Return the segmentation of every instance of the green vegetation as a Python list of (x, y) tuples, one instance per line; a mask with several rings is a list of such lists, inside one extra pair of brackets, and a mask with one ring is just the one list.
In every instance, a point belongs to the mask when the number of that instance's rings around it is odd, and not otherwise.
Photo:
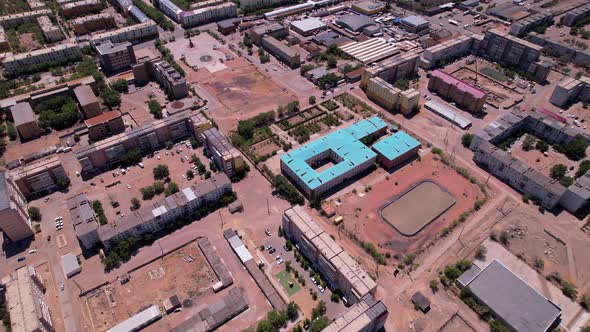
[(462, 136), (462, 145), (467, 148), (470, 146), (473, 138), (473, 134), (467, 133)]
[(407, 90), (409, 87), (409, 81), (405, 79), (400, 79), (396, 81), (395, 80), (394, 85), (395, 87), (403, 91)]
[(570, 142), (564, 146), (560, 146), (558, 145), (554, 146), (558, 151), (563, 153), (570, 159), (575, 161), (583, 159), (586, 157), (586, 150), (588, 145), (582, 137), (578, 136)]
[(191, 158), (193, 162), (197, 168), (198, 174), (201, 175), (205, 174), (206, 170), (206, 168), (205, 166), (196, 155), (192, 154)]
[(94, 211), (98, 218), (100, 225), (106, 225), (107, 223), (107, 219), (103, 209), (102, 204), (99, 200), (96, 200), (91, 203), (91, 204)]
[(274, 332), (278, 331), (286, 325), (287, 321), (294, 321), (298, 316), (299, 306), (294, 302), (290, 302), (285, 310), (273, 310), (268, 313), (266, 319), (259, 320), (257, 325), (256, 332)]
[(39, 123), (41, 127), (45, 129), (50, 127), (56, 130), (60, 130), (71, 127), (73, 125), (78, 122), (79, 118), (78, 108), (77, 104), (73, 98), (69, 96), (57, 96), (37, 104), (34, 108), (34, 112), (39, 115)]
[(302, 195), (298, 191), (283, 175), (275, 175), (272, 173), (268, 175), (271, 177), (271, 182), (275, 194), (286, 200), (290, 203), (294, 205), (301, 205), (304, 203), (304, 199)]
[(316, 104), (316, 97), (314, 96), (309, 96), (308, 101), (308, 102), (312, 105)]
[[(18, 13), (23, 12), (30, 11), (30, 8), (25, 0), (13, 0), (9, 1), (5, 0), (6, 1), (0, 1), (0, 15), (6, 15)], [(5, 324), (3, 325), (10, 328), (10, 324)]]
[(143, 200), (147, 200), (152, 199), (155, 195), (159, 195), (165, 191), (165, 186), (164, 182), (160, 181), (155, 181), (152, 185), (141, 188), (140, 191), (142, 194), (142, 198)]
[(339, 108), (338, 104), (332, 100), (328, 100), (320, 104), (330, 111), (333, 111)]
[(501, 72), (497, 70), (490, 67), (485, 67), (479, 70), (479, 71), (485, 75), (490, 77), (498, 81), (503, 82), (507, 82), (510, 78)]
[(543, 153), (547, 152), (549, 150), (549, 146), (546, 142), (542, 140), (538, 140), (535, 146), (535, 150), (536, 149)]
[(552, 0), (550, 1), (545, 3), (541, 5), (541, 8), (548, 8), (554, 6), (559, 3), (559, 0)]
[(303, 76), (309, 71), (315, 68), (314, 65), (310, 64), (305, 64), (300, 67), (300, 75)]
[(327, 64), (328, 68), (336, 68), (337, 64), (337, 58), (334, 56), (329, 56), (327, 60)]
[(481, 245), (480, 245), (476, 251), (475, 254), (475, 258), (481, 260), (483, 260), (485, 257), (487, 253), (487, 250), (485, 246)]
[(126, 166), (135, 164), (141, 162), (142, 158), (142, 154), (140, 150), (136, 148), (135, 148), (128, 150), (122, 157), (121, 155), (120, 161), (122, 166)]
[(387, 265), (386, 259), (385, 259), (384, 255), (377, 250), (373, 243), (367, 242), (361, 242), (361, 245), (364, 250), (370, 255), (371, 255), (376, 263), (382, 265)]
[(162, 164), (160, 164), (153, 168), (153, 173), (154, 179), (159, 180), (161, 180), (168, 177), (169, 175), (169, 170), (167, 166)]
[(38, 222), (40, 222), (42, 218), (42, 215), (39, 208), (35, 207), (29, 207), (27, 211), (31, 220)]
[(101, 90), (100, 95), (103, 100), (105, 105), (108, 107), (115, 107), (120, 105), (121, 101), (120, 93), (117, 91), (109, 88), (105, 88)]
[(136, 197), (132, 198), (130, 202), (131, 202), (131, 208), (132, 210), (136, 210), (140, 208), (141, 207), (141, 203)]
[(11, 141), (16, 140), (16, 139), (18, 136), (17, 131), (14, 125), (11, 121), (6, 121), (6, 133)]
[(179, 188), (177, 184), (175, 182), (171, 181), (170, 181), (167, 186), (165, 190), (165, 196), (167, 197), (175, 193), (179, 192)]
[(328, 73), (320, 78), (319, 81), (318, 86), (319, 84), (320, 89), (326, 90), (336, 86), (338, 81), (338, 76), (334, 73)]
[(161, 119), (163, 118), (163, 114), (162, 109), (160, 105), (157, 101), (153, 100), (150, 100), (148, 103), (148, 107), (150, 112), (154, 117), (156, 119)]
[(536, 140), (534, 137), (534, 136), (527, 134), (525, 137), (524, 141), (522, 146), (524, 151), (528, 151), (532, 150), (536, 142)]
[(154, 45), (162, 55), (163, 59), (169, 63), (183, 78), (186, 74), (183, 68), (175, 61), (173, 56), (171, 52), (167, 47), (163, 46), (160, 40), (161, 39), (156, 39), (154, 43)]
[(10, 316), (6, 307), (6, 301), (5, 296), (3, 291), (2, 296), (2, 298), (0, 298), (0, 321), (1, 319), (3, 325), (7, 332), (11, 332), (11, 325)]
[(553, 165), (550, 171), (550, 174), (551, 178), (556, 179), (560, 179), (565, 176), (565, 175), (567, 172), (567, 166), (566, 166), (562, 164), (556, 164), (554, 165)]
[(575, 174), (575, 178), (578, 178), (582, 176), (589, 170), (590, 170), (590, 160), (585, 160), (581, 162), (577, 171)]
[(174, 25), (166, 18), (164, 14), (157, 9), (147, 4), (141, 0), (133, 0), (133, 4), (146, 14), (149, 18), (153, 20), (161, 27), (165, 30), (172, 31), (174, 30)]
[(342, 70), (345, 74), (353, 71), (358, 69), (362, 67), (362, 64), (358, 64), (354, 66), (353, 66), (350, 64), (346, 64), (342, 69)]
[(571, 186), (574, 182), (574, 178), (573, 178), (569, 176), (563, 176), (563, 177), (559, 179), (560, 185), (561, 183), (564, 187), (568, 187)]
[(298, 139), (296, 140), (301, 144), (308, 141), (310, 139), (310, 135), (312, 135), (322, 130), (321, 126), (318, 119), (313, 121), (309, 121), (294, 128), (289, 131), (289, 135)]
[(126, 79), (120, 78), (122, 79), (116, 79), (111, 85), (112, 88), (117, 91), (121, 93), (125, 93), (128, 92), (128, 83)]
[(301, 286), (296, 282), (295, 281), (291, 275), (287, 270), (283, 270), (275, 275), (275, 277), (280, 283), (283, 287), (283, 288), (290, 298), (292, 296), (300, 290), (301, 290)]

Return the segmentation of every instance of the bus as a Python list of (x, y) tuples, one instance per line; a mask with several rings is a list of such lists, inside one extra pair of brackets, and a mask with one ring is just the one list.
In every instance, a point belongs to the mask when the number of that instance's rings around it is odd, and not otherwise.
[(451, 19), (449, 19), (448, 22), (453, 25), (458, 26), (459, 26), (459, 22)]

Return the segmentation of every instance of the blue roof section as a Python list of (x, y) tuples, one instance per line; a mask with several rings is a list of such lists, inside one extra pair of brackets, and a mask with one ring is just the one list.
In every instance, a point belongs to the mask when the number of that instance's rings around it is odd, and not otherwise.
[[(318, 139), (282, 156), (280, 161), (288, 167), (312, 190), (318, 187), (324, 183), (328, 182), (349, 171), (367, 160), (377, 156), (377, 154), (359, 140), (388, 126), (380, 117), (375, 116), (361, 121), (347, 128), (339, 130)], [(319, 154), (331, 150), (339, 161), (337, 164), (319, 173), (306, 162)]]
[(373, 149), (379, 153), (389, 160), (393, 160), (397, 158), (407, 152), (419, 146), (420, 146), (420, 142), (415, 139), (402, 130), (398, 132), (389, 136), (373, 145)]

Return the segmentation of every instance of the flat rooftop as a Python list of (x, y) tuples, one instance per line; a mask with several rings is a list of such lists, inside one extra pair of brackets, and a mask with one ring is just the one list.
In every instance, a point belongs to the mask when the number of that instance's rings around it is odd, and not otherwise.
[(389, 136), (373, 145), (373, 149), (378, 153), (382, 155), (389, 160), (393, 160), (410, 151), (420, 146), (420, 142), (415, 139), (402, 130), (398, 132)]

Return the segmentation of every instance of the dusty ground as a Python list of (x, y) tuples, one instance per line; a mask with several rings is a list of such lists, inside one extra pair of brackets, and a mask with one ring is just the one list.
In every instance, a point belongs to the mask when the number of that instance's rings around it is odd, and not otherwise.
[(276, 143), (272, 138), (268, 139), (254, 145), (250, 146), (249, 148), (253, 155), (259, 157), (270, 154), (281, 149), (281, 146)]
[(36, 271), (40, 274), (44, 284), (46, 288), (45, 294), (45, 298), (46, 302), (50, 309), (50, 313), (53, 325), (56, 331), (60, 331), (64, 330), (64, 325), (62, 313), (60, 309), (59, 301), (57, 299), (57, 292), (56, 285), (51, 272), (49, 266), (47, 262), (35, 267)]
[(88, 314), (91, 318), (96, 331), (103, 331), (152, 304), (161, 305), (163, 300), (173, 295), (178, 295), (181, 302), (187, 298), (195, 299), (201, 294), (209, 291), (211, 286), (216, 280), (214, 273), (209, 269), (203, 256), (195, 243), (191, 243), (131, 273), (129, 282), (122, 285), (116, 281), (102, 288), (99, 293), (87, 296), (83, 301)]
[[(573, 161), (569, 159), (564, 155), (552, 149), (548, 150), (548, 156), (544, 156), (543, 153), (538, 150), (534, 149), (528, 151), (524, 151), (521, 144), (524, 142), (526, 135), (523, 135), (510, 149), (511, 155), (548, 176), (550, 176), (550, 172), (553, 165), (560, 164), (567, 166), (568, 172), (566, 175), (573, 177), (579, 165), (580, 161)], [(573, 170), (569, 169), (573, 166)]]
[[(359, 180), (354, 186), (357, 191), (356, 195), (351, 192), (349, 187), (341, 191), (346, 193), (332, 197), (338, 215), (344, 216), (344, 223), (340, 226), (341, 235), (354, 234), (359, 240), (371, 242), (393, 253), (407, 253), (415, 251), (432, 240), (433, 236), (439, 232), (462, 213), (473, 207), (474, 201), (484, 196), (479, 187), (471, 183), (440, 162), (434, 160), (432, 154), (426, 153), (420, 161), (416, 161), (390, 174), (380, 169)], [(434, 180), (449, 191), (457, 199), (457, 203), (416, 235), (412, 237), (406, 237), (400, 234), (379, 216), (379, 209), (395, 195), (404, 192), (409, 186), (426, 179)], [(372, 190), (365, 194), (363, 188), (368, 185), (372, 185)]]
[(123, 113), (127, 112), (131, 117), (137, 126), (143, 126), (149, 124), (154, 121), (154, 117), (150, 112), (147, 104), (150, 100), (150, 96), (152, 96), (154, 100), (158, 101), (163, 109), (166, 102), (166, 96), (157, 83), (151, 82), (145, 86), (137, 88), (131, 87), (129, 93), (121, 95), (121, 104), (120, 108)]

